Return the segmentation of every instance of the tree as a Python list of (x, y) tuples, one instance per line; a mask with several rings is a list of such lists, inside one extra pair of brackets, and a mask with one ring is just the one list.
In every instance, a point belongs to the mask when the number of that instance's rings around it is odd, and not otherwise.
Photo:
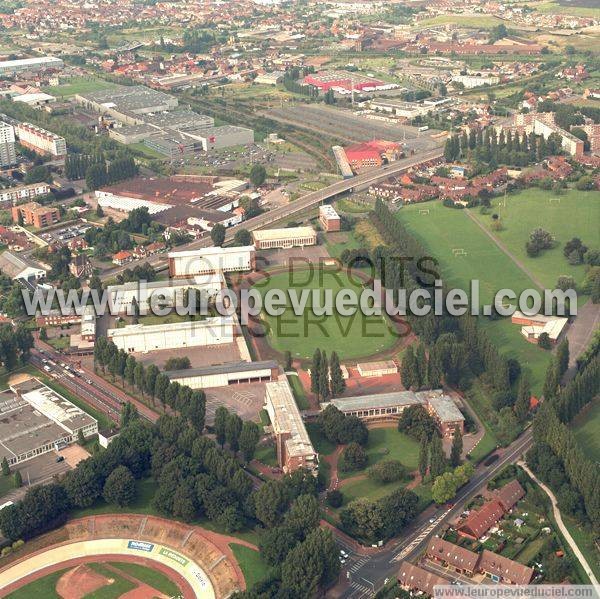
[(434, 479), (441, 475), (446, 469), (446, 458), (444, 454), (441, 437), (437, 434), (434, 434), (431, 439), (429, 451), (430, 457), (430, 470), (431, 478)]
[(341, 460), (340, 469), (345, 472), (355, 470), (361, 470), (367, 465), (367, 454), (362, 446), (355, 442), (350, 442), (344, 449), (341, 454)]
[(223, 406), (219, 406), (215, 411), (214, 426), (213, 424), (217, 442), (222, 448), (227, 440), (226, 431), (229, 414), (228, 410)]
[(181, 357), (172, 357), (167, 360), (164, 367), (164, 371), (171, 371), (189, 369), (191, 368), (191, 364), (190, 360), (188, 356), (183, 356)]
[(325, 352), (323, 351), (321, 355), (319, 378), (319, 395), (322, 400), (328, 399), (330, 394), (329, 381), (329, 365), (327, 357)]
[(18, 488), (22, 487), (22, 476), (20, 471), (16, 470), (14, 474), (14, 488)]
[(415, 439), (421, 439), (424, 434), (429, 439), (437, 434), (437, 425), (434, 419), (430, 416), (425, 408), (420, 405), (413, 405), (403, 410), (398, 423), (398, 430), (405, 433)]
[(292, 531), (297, 538), (304, 538), (310, 531), (318, 526), (320, 518), (320, 512), (318, 499), (313, 495), (300, 495), (292, 504), (285, 517), (284, 526)]
[(291, 371), (293, 366), (292, 361), (292, 356), (290, 351), (287, 349), (284, 353), (284, 371), (286, 372)]
[(452, 467), (456, 467), (460, 465), (463, 447), (463, 443), (462, 434), (460, 429), (456, 429), (454, 433), (450, 456), (450, 464)]
[(368, 477), (380, 483), (385, 484), (403, 479), (408, 473), (406, 468), (399, 460), (384, 460), (370, 467), (367, 472)]
[(338, 354), (334, 351), (331, 355), (329, 368), (330, 376), (330, 389), (332, 397), (336, 397), (342, 394), (346, 388), (346, 383), (343, 376)]
[(266, 170), (264, 166), (260, 164), (254, 164), (251, 169), (249, 177), (251, 182), (254, 187), (259, 187), (265, 182), (267, 174)]
[(116, 467), (106, 479), (103, 489), (103, 497), (106, 502), (121, 507), (131, 505), (135, 498), (136, 494), (136, 489), (135, 480), (130, 470), (124, 464)]
[(213, 242), (214, 246), (221, 247), (225, 240), (225, 235), (226, 231), (224, 226), (220, 223), (216, 223), (213, 227), (210, 234), (212, 242)]
[(181, 483), (177, 488), (173, 496), (172, 511), (173, 516), (180, 518), (186, 522), (192, 521), (196, 515), (196, 498), (192, 489), (185, 483)]
[(429, 441), (427, 435), (423, 434), (420, 441), (418, 469), (422, 479), (424, 478), (427, 473), (429, 462)]
[(515, 415), (520, 423), (526, 422), (530, 409), (531, 390), (529, 378), (528, 374), (523, 374), (520, 379), (517, 393), (517, 397), (514, 406)]
[(287, 507), (288, 503), (288, 497), (284, 486), (280, 481), (274, 480), (269, 480), (258, 488), (254, 494), (254, 503), (256, 516), (267, 528), (271, 528), (280, 522)]
[(185, 410), (185, 415), (198, 434), (202, 433), (205, 424), (206, 408), (206, 398), (204, 392), (200, 390), (196, 390), (191, 393), (189, 400), (189, 404)]
[(121, 428), (125, 428), (132, 422), (138, 419), (139, 415), (138, 411), (136, 406), (130, 402), (126, 402), (121, 409), (120, 420), (120, 424)]
[(235, 455), (239, 448), (239, 439), (243, 425), (242, 419), (236, 414), (230, 413), (227, 418), (225, 429), (227, 443), (228, 443), (231, 450)]
[(557, 372), (559, 379), (563, 376), (568, 369), (569, 361), (569, 343), (567, 339), (564, 339), (558, 346), (556, 352), (555, 358), (557, 366)]
[(334, 508), (339, 508), (343, 503), (344, 498), (342, 492), (338, 489), (334, 489), (327, 492), (326, 497), (326, 501), (328, 505)]
[(46, 327), (41, 327), (39, 333), (39, 339), (44, 342), (48, 340), (48, 336)]
[(538, 337), (538, 346), (542, 349), (548, 350), (552, 349), (552, 343), (549, 336), (547, 332), (542, 332)]
[(248, 246), (252, 244), (252, 235), (247, 229), (243, 228), (242, 229), (238, 229), (234, 235), (234, 241), (233, 246)]
[(321, 354), (320, 349), (317, 348), (314, 352), (313, 355), (311, 370), (310, 374), (311, 378), (311, 390), (318, 398), (319, 392), (320, 379), (321, 367)]
[(260, 430), (257, 424), (251, 421), (244, 421), (239, 438), (239, 446), (245, 461), (249, 462), (253, 459), (256, 449), (257, 444), (260, 438)]
[(412, 346), (409, 346), (406, 350), (402, 359), (401, 370), (401, 378), (403, 386), (407, 389), (415, 388), (416, 389), (420, 388), (419, 372), (416, 361), (414, 352)]
[(76, 507), (84, 508), (89, 507), (97, 500), (101, 493), (102, 489), (102, 478), (97, 469), (93, 458), (88, 458), (78, 464), (77, 468), (68, 473), (63, 484), (69, 498), (71, 504)]
[(105, 214), (103, 209), (101, 205), (99, 203), (98, 205), (95, 212), (97, 217), (101, 218), (104, 217)]
[(81, 427), (78, 431), (77, 437), (78, 443), (81, 446), (85, 445), (85, 439), (82, 428)]
[(10, 467), (6, 458), (7, 457), (3, 457), (1, 464), (2, 473), (4, 476), (8, 476), (11, 472)]

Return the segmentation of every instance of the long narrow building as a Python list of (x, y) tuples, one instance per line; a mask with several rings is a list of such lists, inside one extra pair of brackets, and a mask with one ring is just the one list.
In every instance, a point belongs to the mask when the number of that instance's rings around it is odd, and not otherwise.
[(171, 278), (186, 278), (217, 273), (240, 272), (255, 270), (255, 247), (252, 245), (239, 247), (211, 247), (192, 250), (170, 252), (168, 256), (169, 266), (169, 274)]

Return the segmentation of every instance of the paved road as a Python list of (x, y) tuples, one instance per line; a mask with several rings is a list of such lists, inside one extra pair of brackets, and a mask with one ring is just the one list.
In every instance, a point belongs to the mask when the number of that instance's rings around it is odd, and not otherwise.
[(523, 461), (519, 461), (518, 463), (549, 497), (551, 501), (554, 517), (561, 532), (565, 539), (580, 562), (590, 580), (591, 584), (595, 585), (599, 584), (597, 579), (587, 561), (572, 537), (569, 531), (563, 523), (561, 514), (557, 504), (556, 498), (552, 491), (543, 483), (540, 481)]
[(374, 592), (382, 587), (386, 579), (391, 579), (397, 575), (400, 561), (411, 560), (421, 553), (429, 540), (447, 521), (456, 517), (464, 510), (464, 506), (485, 487), (488, 481), (500, 471), (505, 465), (519, 461), (521, 457), (532, 445), (532, 434), (529, 428), (508, 447), (496, 452), (500, 457), (490, 466), (479, 465), (474, 476), (458, 494), (453, 505), (430, 508), (421, 514), (404, 532), (401, 539), (391, 544), (390, 547), (373, 556), (360, 556), (354, 552), (343, 567), (342, 576), (346, 577), (350, 572), (349, 586), (340, 596), (345, 599), (360, 599), (373, 596)]
[[(350, 179), (339, 181), (320, 190), (307, 194), (284, 206), (278, 207), (246, 221), (239, 225), (228, 228), (226, 235), (226, 242), (232, 240), (237, 228), (243, 228), (251, 231), (256, 230), (320, 204), (340, 194), (348, 192), (355, 188), (371, 184), (425, 162), (441, 157), (444, 149), (437, 148), (432, 150), (399, 160)], [(211, 237), (207, 235), (202, 238), (177, 248), (179, 250), (189, 250), (212, 246)], [(136, 263), (130, 263), (106, 271), (101, 275), (104, 280), (113, 278), (122, 271), (133, 267)], [(153, 267), (163, 267), (168, 263), (165, 254), (151, 257), (141, 261), (150, 263)]]
[(569, 368), (565, 374), (564, 378), (564, 382), (568, 382), (575, 376), (577, 369), (576, 367), (577, 359), (588, 347), (594, 334), (600, 326), (600, 304), (593, 304), (590, 300), (584, 305), (578, 308), (578, 313), (574, 321), (569, 327), (566, 334), (569, 344), (570, 355)]

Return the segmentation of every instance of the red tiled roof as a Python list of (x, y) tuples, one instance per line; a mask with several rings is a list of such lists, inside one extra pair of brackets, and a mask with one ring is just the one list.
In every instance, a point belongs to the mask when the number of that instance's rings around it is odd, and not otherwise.
[(493, 500), (486, 503), (478, 510), (473, 512), (469, 515), (458, 529), (461, 532), (475, 538), (479, 538), (483, 535), (502, 518), (504, 514), (504, 509), (498, 500)]
[(449, 580), (423, 569), (405, 561), (401, 563), (398, 575), (398, 579), (401, 585), (411, 589), (416, 589), (432, 596), (434, 592), (434, 586), (439, 585), (449, 585)]
[(428, 546), (426, 552), (427, 557), (438, 559), (456, 568), (472, 572), (474, 572), (479, 558), (478, 554), (440, 538), (433, 537)]
[(507, 511), (513, 508), (518, 501), (525, 496), (525, 492), (519, 482), (515, 479), (506, 484), (495, 492), (495, 498), (504, 508)]
[(481, 555), (479, 566), (480, 570), (489, 574), (498, 576), (502, 579), (507, 580), (514, 584), (529, 584), (532, 578), (534, 573), (533, 569), (517, 562), (488, 550), (484, 550)]

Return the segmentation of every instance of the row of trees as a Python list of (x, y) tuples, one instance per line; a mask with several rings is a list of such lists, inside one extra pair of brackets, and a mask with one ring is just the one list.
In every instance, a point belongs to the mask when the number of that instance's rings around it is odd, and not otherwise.
[(168, 406), (182, 415), (199, 434), (203, 431), (205, 422), (206, 401), (204, 392), (200, 390), (193, 390), (189, 387), (172, 381), (153, 364), (146, 366), (136, 360), (134, 356), (117, 347), (113, 342), (102, 336), (97, 339), (94, 348), (94, 362), (104, 373), (108, 372), (114, 379), (120, 378), (123, 385), (127, 384), (130, 388), (138, 391), (141, 395), (150, 397), (154, 403), (157, 398), (165, 410)]
[(319, 398), (323, 400), (341, 395), (346, 390), (346, 383), (343, 376), (339, 358), (336, 352), (332, 352), (330, 359), (327, 358), (326, 352), (316, 349), (313, 355), (311, 370), (311, 391)]
[(495, 169), (500, 164), (524, 167), (540, 161), (549, 156), (562, 153), (561, 138), (556, 134), (552, 134), (546, 139), (542, 136), (536, 136), (533, 132), (528, 135), (510, 131), (497, 133), (495, 128), (490, 127), (476, 130), (472, 128), (468, 135), (465, 131), (460, 135), (452, 135), (447, 139), (444, 150), (444, 157), (447, 162), (452, 162), (459, 159), (484, 163)]
[(23, 324), (18, 324), (15, 328), (11, 324), (5, 323), (0, 326), (0, 364), (9, 372), (20, 366), (25, 364), (29, 359), (30, 351), (33, 346), (33, 337), (31, 333)]
[(84, 179), (90, 167), (96, 165), (101, 165), (105, 166), (105, 160), (101, 154), (90, 155), (86, 154), (69, 153), (65, 159), (65, 165), (64, 169), (65, 175), (69, 180), (73, 180)]
[(318, 421), (324, 436), (332, 443), (345, 445), (354, 442), (363, 446), (367, 445), (369, 432), (364, 422), (360, 420), (357, 416), (350, 415), (346, 415), (330, 403), (319, 415)]
[(257, 424), (252, 421), (243, 421), (237, 414), (229, 412), (225, 406), (219, 406), (215, 412), (214, 431), (217, 443), (223, 448), (227, 442), (230, 450), (236, 455), (240, 451), (245, 462), (248, 463), (253, 459), (260, 436), (260, 430)]
[(92, 190), (137, 176), (139, 170), (133, 157), (127, 156), (118, 158), (111, 162), (107, 165), (103, 157), (98, 161), (93, 163), (86, 169), (85, 178), (88, 189)]

